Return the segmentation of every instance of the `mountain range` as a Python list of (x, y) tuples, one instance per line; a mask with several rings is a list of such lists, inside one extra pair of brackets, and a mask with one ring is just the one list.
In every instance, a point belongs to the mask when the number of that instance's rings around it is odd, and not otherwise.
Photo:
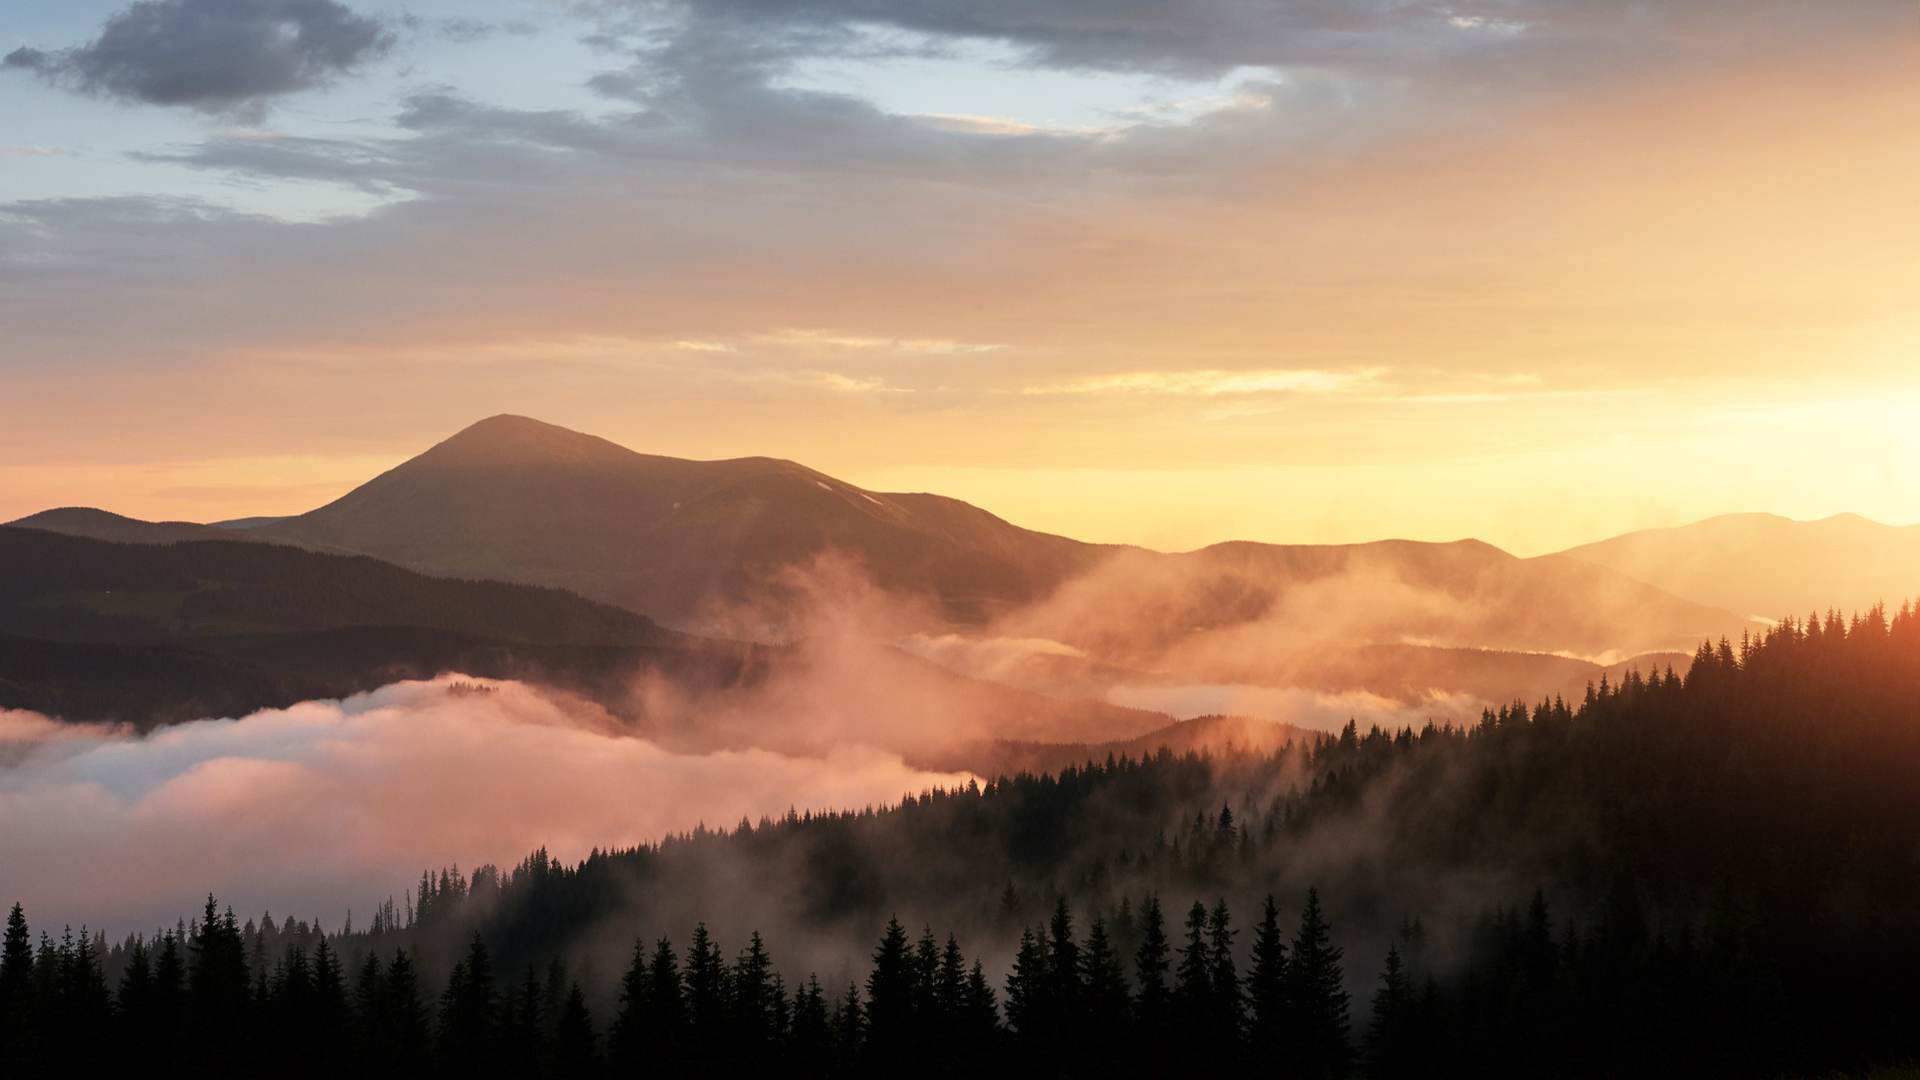
[(1769, 620), (1836, 609), (1845, 613), (1863, 611), (1877, 603), (1898, 604), (1920, 587), (1920, 526), (1892, 527), (1850, 513), (1804, 522), (1768, 514), (1754, 513), (1721, 516), (1685, 526), (1635, 532), (1567, 550), (1565, 555), (1645, 581), (1667, 591), (1725, 609)]
[[(225, 683), (281, 685), (284, 693), (239, 696), (263, 700), (449, 665), (478, 673), (539, 671), (632, 713), (608, 679), (624, 663), (705, 688), (747, 686), (805, 639), (856, 628), (885, 652), (888, 669), (918, 665), (1016, 699), (991, 705), (1026, 717), (994, 734), (1138, 737), (1149, 719), (1081, 707), (1198, 687), (1249, 686), (1369, 695), (1416, 709), (1453, 695), (1485, 700), (1575, 693), (1615, 665), (1683, 665), (1697, 643), (1754, 629), (1757, 615), (1895, 599), (1920, 570), (1920, 533), (1847, 517), (1807, 523), (1749, 514), (1621, 537), (1542, 557), (1520, 558), (1477, 540), (1304, 546), (1230, 542), (1180, 554), (1090, 543), (1020, 528), (970, 504), (933, 494), (870, 491), (795, 463), (769, 458), (693, 461), (650, 455), (525, 417), (497, 416), (477, 423), (326, 505), (301, 515), (210, 524), (141, 521), (90, 508), (51, 509), (0, 529), (13, 584), (0, 590), (0, 632), (50, 648), (189, 649), (233, 670)], [(0, 676), (0, 706), (74, 705), (76, 696), (27, 691)], [(291, 635), (322, 635), (341, 664), (292, 662)], [(59, 549), (47, 534), (110, 543)], [(1083, 709), (1072, 721), (1034, 697)], [(172, 709), (213, 704), (190, 695)], [(582, 661), (592, 649), (626, 654)]]

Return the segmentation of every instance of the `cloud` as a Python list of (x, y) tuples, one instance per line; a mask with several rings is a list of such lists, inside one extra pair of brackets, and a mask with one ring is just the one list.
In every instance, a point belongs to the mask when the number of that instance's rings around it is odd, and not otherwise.
[(444, 17), (420, 25), (444, 40), (464, 44), (488, 39), (502, 34), (520, 37), (531, 37), (539, 34), (539, 27), (524, 20), (510, 20), (499, 22), (465, 16)]
[(1410, 704), (1366, 691), (1324, 693), (1301, 688), (1238, 684), (1121, 684), (1110, 688), (1106, 698), (1114, 704), (1166, 713), (1179, 719), (1221, 715), (1252, 717), (1319, 731), (1337, 732), (1351, 719), (1364, 731), (1375, 724), (1389, 731), (1408, 726), (1418, 728), (1428, 721), (1459, 724), (1470, 722), (1487, 703), (1468, 695), (1432, 691), (1424, 701)]
[(51, 83), (87, 94), (129, 102), (190, 108), (214, 114), (258, 116), (272, 98), (320, 86), (385, 54), (396, 41), (386, 20), (359, 14), (335, 0), (141, 0), (108, 18), (94, 41), (53, 52), (22, 46), (0, 61), (3, 66), (33, 72)]
[(248, 912), (268, 906), (337, 924), (349, 908), (363, 912), (429, 865), (511, 863), (539, 845), (570, 861), (593, 849), (650, 842), (704, 822), (715, 828), (788, 810), (865, 806), (933, 787), (963, 785), (969, 777), (910, 769), (892, 754), (845, 742), (808, 757), (751, 749), (681, 754), (628, 734), (597, 708), (519, 684), (453, 678), (398, 684), (340, 701), (315, 701), (238, 718), (176, 725), (138, 739), (115, 729), (63, 725), (29, 714), (0, 711), (0, 898), (60, 917), (126, 932), (171, 919), (210, 888)]
[(997, 352), (1007, 347), (1001, 344), (970, 342), (946, 338), (898, 338), (840, 333), (817, 329), (788, 328), (757, 336), (757, 340), (770, 345), (799, 349), (836, 349), (866, 351), (886, 351), (915, 354), (944, 355), (958, 355)]
[[(1911, 6), (1896, 0), (1837, 0), (1816, 14), (1792, 0), (1731, 5), (1723, 0), (1679, 0), (1659, 5), (1605, 4), (1568, 0), (1209, 0), (1172, 5), (1145, 0), (992, 0), (704, 0), (688, 8), (702, 23), (750, 29), (766, 40), (871, 41), (875, 28), (933, 40), (992, 40), (1023, 48), (1030, 64), (1069, 69), (1152, 71), (1210, 78), (1242, 66), (1284, 64), (1383, 73), (1483, 66), (1490, 61), (1534, 66), (1541, 75), (1601, 56), (1623, 57), (1651, 50), (1696, 53), (1743, 47), (1759, 39), (1788, 40), (1809, 22), (1896, 25), (1911, 18)], [(649, 0), (615, 1), (602, 9), (659, 11)]]
[(1162, 371), (1132, 372), (1094, 376), (1053, 384), (1025, 387), (1021, 392), (1028, 395), (1150, 394), (1174, 396), (1215, 396), (1278, 393), (1333, 393), (1373, 383), (1384, 373), (1383, 367), (1351, 371), (1337, 371), (1313, 369), (1281, 369)]

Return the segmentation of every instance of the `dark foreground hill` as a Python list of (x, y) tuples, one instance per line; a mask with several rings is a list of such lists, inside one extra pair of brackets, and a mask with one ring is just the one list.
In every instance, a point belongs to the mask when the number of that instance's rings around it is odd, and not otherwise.
[(622, 686), (637, 673), (659, 669), (692, 686), (728, 685), (750, 676), (763, 658), (751, 647), (694, 638), (663, 629), (640, 615), (552, 589), (504, 583), (434, 579), (366, 558), (319, 554), (288, 547), (226, 540), (159, 544), (107, 542), (22, 528), (0, 528), (0, 614), (0, 707), (27, 709), (70, 720), (116, 721), (143, 727), (205, 717), (230, 716), (315, 698), (336, 698), (396, 681), (458, 671), (497, 677), (548, 678), (582, 690)]
[[(366, 557), (323, 554), (286, 546), (224, 540), (149, 544), (114, 543), (20, 528), (0, 529), (0, 708), (26, 709), (70, 720), (125, 722), (141, 728), (197, 718), (233, 716), (450, 672), (544, 684), (579, 694), (655, 739), (702, 748), (775, 744), (766, 722), (774, 715), (791, 722), (780, 738), (800, 748), (810, 745), (802, 699), (898, 724), (901, 740), (872, 735), (879, 744), (910, 753), (938, 746), (944, 731), (931, 718), (967, 725), (969, 739), (1125, 739), (1167, 723), (1160, 714), (1088, 701), (1066, 700), (968, 678), (884, 646), (852, 642), (829, 651), (800, 646), (769, 647), (702, 638), (664, 629), (643, 616), (552, 588), (429, 577)], [(671, 711), (635, 689), (642, 684), (670, 689)]]

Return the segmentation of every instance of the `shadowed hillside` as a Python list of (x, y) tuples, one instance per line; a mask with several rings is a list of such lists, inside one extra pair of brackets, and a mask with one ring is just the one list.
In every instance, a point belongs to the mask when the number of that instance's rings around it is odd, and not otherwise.
[(127, 722), (141, 728), (364, 692), (388, 683), (452, 672), (550, 685), (589, 698), (616, 719), (667, 744), (705, 749), (775, 745), (820, 750), (851, 731), (867, 742), (914, 754), (962, 740), (1028, 739), (1070, 742), (1129, 738), (1167, 723), (1160, 713), (1097, 702), (1069, 700), (970, 678), (878, 643), (840, 638), (773, 647), (702, 638), (667, 630), (632, 612), (551, 588), (428, 577), (366, 557), (320, 554), (286, 546), (226, 541), (126, 545), (19, 528), (0, 529), (0, 611), (0, 708), (28, 709), (67, 719)]

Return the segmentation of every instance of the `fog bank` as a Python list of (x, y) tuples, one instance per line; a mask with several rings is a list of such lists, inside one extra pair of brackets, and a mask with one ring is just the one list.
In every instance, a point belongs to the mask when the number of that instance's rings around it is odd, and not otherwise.
[(168, 727), (141, 738), (112, 728), (62, 724), (30, 713), (0, 712), (0, 902), (22, 901), (33, 914), (123, 932), (171, 922), (211, 889), (240, 910), (317, 917), (330, 926), (402, 888), (428, 866), (512, 863), (542, 844), (563, 861), (580, 858), (594, 847), (630, 846), (704, 823), (719, 827), (796, 808), (854, 807), (897, 800), (905, 792), (966, 783), (968, 776), (914, 770), (894, 754), (855, 744), (839, 744), (814, 756), (793, 756), (756, 748), (682, 754), (627, 734), (600, 708), (523, 684), (448, 677), (399, 683), (362, 695)]

